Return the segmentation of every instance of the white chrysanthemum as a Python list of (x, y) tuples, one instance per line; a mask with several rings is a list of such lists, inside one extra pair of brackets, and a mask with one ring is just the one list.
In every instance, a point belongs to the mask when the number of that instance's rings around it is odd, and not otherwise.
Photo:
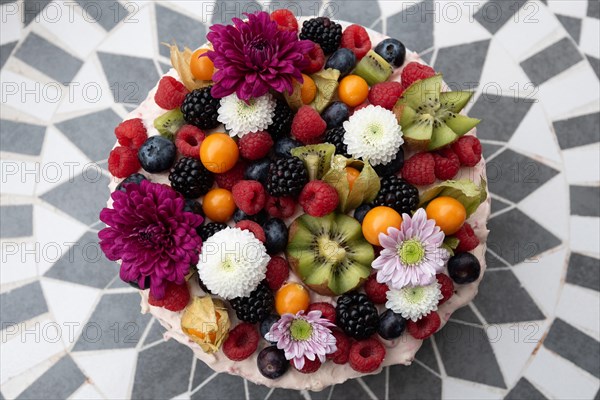
[(276, 105), (275, 101), (270, 94), (255, 98), (250, 99), (248, 103), (238, 98), (235, 93), (221, 99), (218, 111), (218, 121), (224, 124), (229, 133), (232, 137), (236, 136), (241, 137), (248, 133), (265, 130), (273, 122), (273, 118)]
[(441, 285), (436, 281), (430, 285), (424, 286), (405, 287), (399, 290), (391, 289), (386, 293), (387, 301), (385, 307), (400, 315), (404, 318), (416, 321), (422, 317), (427, 315), (431, 312), (437, 310), (438, 303), (443, 297), (441, 290)]
[(344, 136), (344, 142), (347, 146), (347, 152), (356, 158), (368, 159), (371, 165), (387, 164), (393, 159), (404, 142), (401, 129), (394, 114), (390, 111), (379, 106), (373, 106), (372, 105), (363, 108), (354, 113), (349, 119), (342, 124), (346, 132)]
[(265, 277), (267, 265), (270, 259), (263, 244), (249, 231), (236, 228), (226, 228), (210, 237), (203, 243), (198, 268), (200, 279), (212, 293), (227, 299), (249, 296), (252, 292)]

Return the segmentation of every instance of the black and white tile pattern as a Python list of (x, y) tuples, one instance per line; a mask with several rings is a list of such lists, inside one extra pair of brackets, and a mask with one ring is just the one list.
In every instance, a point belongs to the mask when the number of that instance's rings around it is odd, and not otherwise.
[(2, 332), (0, 398), (49, 398), (311, 399), (489, 398), (524, 399), (565, 398), (598, 399), (600, 386), (599, 324), (600, 306), (600, 161), (599, 49), (600, 9), (598, 0), (495, 0), (467, 2), (385, 0), (329, 2), (313, 1), (287, 2), (299, 15), (326, 15), (358, 23), (398, 38), (443, 73), (452, 87), (476, 89), (469, 113), (484, 120), (478, 131), (488, 163), (489, 186), (493, 200), (487, 255), (488, 269), (474, 303), (456, 312), (443, 330), (425, 342), (412, 365), (386, 368), (378, 375), (368, 376), (317, 392), (298, 392), (257, 386), (238, 377), (215, 373), (176, 341), (163, 339), (164, 330), (157, 322), (139, 313), (139, 294), (119, 280), (117, 266), (103, 257), (96, 242), (99, 212), (108, 197), (106, 159), (114, 140), (113, 127), (140, 102), (169, 65), (167, 42), (193, 47), (203, 42), (209, 25), (269, 6), (272, 2), (200, 1), (109, 1), (79, 0), (67, 6), (62, 1), (1, 0), (0, 66), (3, 96), (0, 129), (2, 180), (0, 209), (2, 253), (0, 297)]

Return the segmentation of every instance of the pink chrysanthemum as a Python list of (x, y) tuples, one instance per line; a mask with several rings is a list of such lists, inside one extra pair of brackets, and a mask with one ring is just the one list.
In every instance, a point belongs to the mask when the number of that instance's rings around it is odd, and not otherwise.
[(264, 12), (259, 12), (252, 14), (245, 14), (249, 21), (243, 21), (237, 17), (232, 19), (234, 26), (217, 24), (211, 26), (207, 37), (214, 49), (205, 53), (214, 63), (216, 71), (213, 77), (215, 83), (211, 90), (212, 97), (222, 98), (235, 92), (240, 99), (247, 101), (251, 98), (256, 98), (264, 95), (271, 89), (281, 93), (293, 91), (293, 78), (302, 83), (301, 70), (308, 62), (305, 56), (314, 46), (311, 41), (299, 41), (296, 32), (279, 30), (276, 22), (272, 21), (268, 13)]
[(111, 194), (113, 201), (113, 208), (103, 208), (99, 219), (108, 226), (99, 232), (100, 246), (107, 258), (114, 261), (121, 259), (120, 278), (127, 282), (137, 282), (140, 288), (145, 289), (146, 278), (150, 279), (150, 292), (158, 300), (164, 297), (166, 282), (172, 282), (182, 285), (191, 265), (198, 263), (198, 253), (201, 246), (201, 239), (194, 229), (203, 222), (202, 217), (193, 213), (184, 211), (185, 201), (180, 195), (168, 186), (143, 180), (140, 185), (130, 184), (126, 186), (126, 192), (116, 191)]
[(441, 272), (449, 256), (448, 251), (442, 247), (445, 235), (436, 224), (434, 220), (429, 220), (424, 209), (419, 208), (412, 217), (407, 214), (402, 215), (403, 221), (399, 229), (392, 227), (388, 228), (387, 234), (379, 233), (379, 239), (383, 249), (378, 258), (373, 261), (372, 267), (377, 270), (377, 282), (386, 283), (391, 289), (401, 289), (406, 286), (428, 286), (436, 280), (435, 274)]
[(299, 311), (296, 315), (289, 313), (282, 315), (279, 321), (272, 325), (271, 330), (264, 336), (268, 341), (277, 342), (277, 347), (284, 351), (286, 359), (292, 360), (296, 368), (300, 369), (304, 368), (305, 358), (313, 362), (317, 357), (323, 364), (326, 360), (326, 355), (337, 351), (336, 340), (329, 327), (336, 326), (328, 320), (322, 317), (321, 311), (316, 310), (304, 315), (304, 311)]

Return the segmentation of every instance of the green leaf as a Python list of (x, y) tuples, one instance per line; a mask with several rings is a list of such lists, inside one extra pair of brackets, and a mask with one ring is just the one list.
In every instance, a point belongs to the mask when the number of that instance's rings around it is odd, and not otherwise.
[(330, 104), (335, 96), (339, 84), (338, 81), (340, 75), (340, 71), (331, 68), (323, 70), (311, 75), (311, 77), (314, 81), (317, 88), (316, 97), (310, 105), (320, 113)]
[(460, 242), (460, 241), (457, 237), (453, 236), (446, 236), (444, 240), (444, 244), (448, 246), (448, 247), (452, 249), (456, 249), (458, 246)]
[(467, 213), (467, 218), (474, 213), (482, 202), (487, 198), (486, 183), (485, 179), (481, 178), (481, 182), (479, 186), (469, 179), (457, 180), (450, 180), (443, 182), (436, 186), (424, 192), (420, 196), (420, 200), (419, 207), (424, 207), (432, 200), (437, 197), (446, 196), (454, 198), (463, 204)]
[(444, 242), (441, 247), (447, 250), (450, 255), (450, 257), (454, 256), (454, 249), (452, 248)]

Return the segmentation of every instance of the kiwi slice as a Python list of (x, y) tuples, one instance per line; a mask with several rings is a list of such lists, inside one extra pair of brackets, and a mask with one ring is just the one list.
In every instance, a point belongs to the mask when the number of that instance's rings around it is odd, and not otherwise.
[(442, 75), (438, 74), (430, 78), (418, 81), (408, 87), (396, 104), (393, 110), (402, 129), (404, 138), (408, 145), (418, 150), (435, 150), (450, 144), (479, 124), (480, 120), (459, 114), (471, 98), (473, 93), (465, 91), (445, 92), (441, 94), (442, 80)]
[(378, 54), (371, 49), (361, 60), (356, 66), (353, 73), (362, 77), (367, 82), (369, 86), (373, 86), (374, 84), (386, 81), (393, 72), (392, 66)]
[(315, 180), (319, 179), (330, 169), (331, 161), (336, 149), (334, 145), (326, 143), (326, 144), (309, 145), (295, 148), (291, 150), (291, 155), (299, 158), (303, 161), (308, 172), (309, 178), (311, 180)]
[(162, 115), (154, 120), (154, 127), (159, 131), (160, 135), (172, 141), (177, 132), (185, 123), (183, 115), (180, 109), (176, 108)]
[(319, 294), (333, 296), (341, 295), (358, 287), (367, 279), (371, 272), (371, 264), (374, 259), (374, 249), (363, 237), (360, 223), (355, 219), (344, 214), (331, 213), (321, 218), (317, 218), (304, 214), (293, 221), (289, 228), (289, 237), (286, 255), (292, 269), (306, 285)]

